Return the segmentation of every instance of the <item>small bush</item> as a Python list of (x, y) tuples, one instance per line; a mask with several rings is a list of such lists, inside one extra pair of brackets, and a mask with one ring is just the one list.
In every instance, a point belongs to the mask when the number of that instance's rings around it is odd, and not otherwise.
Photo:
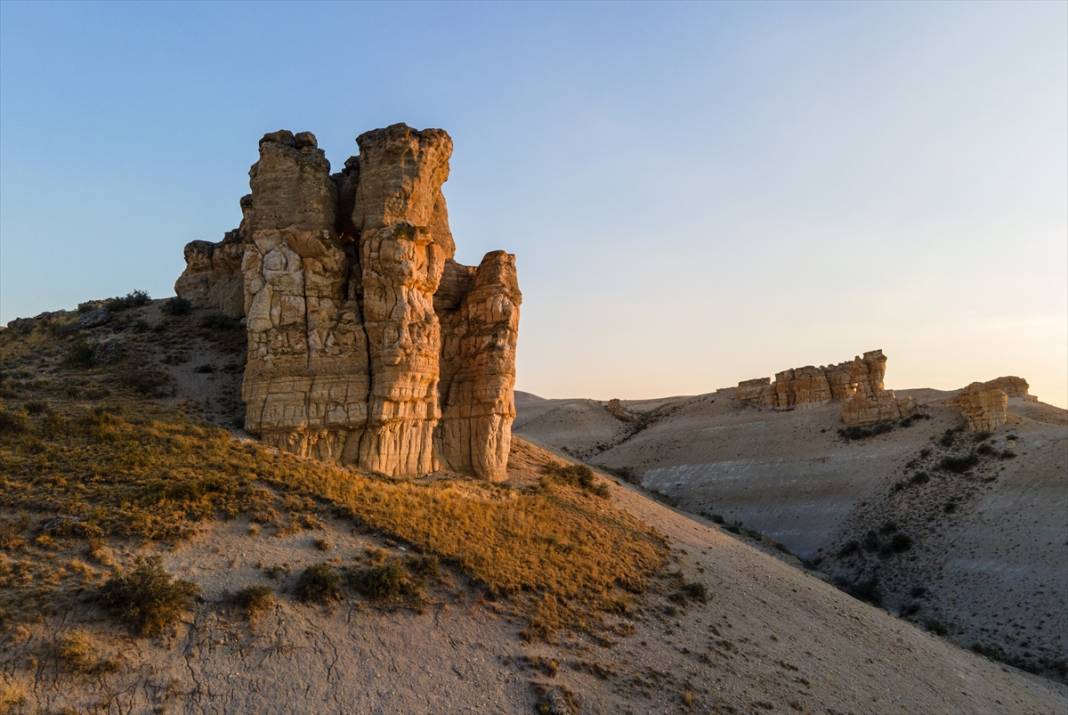
[(79, 339), (73, 342), (68, 348), (62, 362), (65, 367), (78, 368), (91, 367), (94, 363), (94, 352), (93, 347), (84, 340)]
[(296, 597), (303, 602), (311, 602), (324, 604), (341, 599), (341, 578), (337, 571), (327, 564), (321, 563), (306, 568), (299, 577), (294, 590)]
[(258, 585), (247, 587), (238, 591), (231, 596), (231, 602), (243, 611), (248, 620), (253, 621), (275, 605), (276, 599), (273, 590), (266, 586)]
[(48, 404), (40, 401), (32, 401), (25, 403), (24, 408), (28, 414), (33, 415), (52, 414), (52, 409)]
[(997, 453), (992, 445), (985, 442), (978, 445), (976, 452), (977, 454), (985, 456), (991, 456)]
[(609, 495), (608, 487), (597, 480), (593, 472), (588, 466), (581, 464), (564, 465), (553, 464), (545, 467), (545, 474), (553, 481), (575, 487), (587, 492), (603, 498)]
[(182, 316), (187, 315), (191, 312), (193, 307), (190, 301), (181, 297), (176, 296), (168, 300), (162, 305), (161, 310), (166, 314), (173, 316)]
[(690, 601), (705, 603), (708, 601), (708, 590), (704, 583), (697, 582), (688, 582), (669, 595), (669, 599), (677, 603), (684, 603)]
[(146, 304), (150, 301), (150, 297), (147, 291), (139, 290), (134, 290), (124, 296), (109, 298), (104, 303), (104, 307), (112, 312), (119, 312), (136, 307), (142, 306)]
[(895, 553), (902, 553), (911, 549), (913, 543), (912, 539), (908, 535), (901, 533), (895, 533), (888, 547)]
[(892, 422), (883, 422), (868, 426), (852, 426), (844, 428), (838, 430), (838, 435), (847, 441), (863, 439), (874, 436), (886, 433), (893, 430), (894, 426)]
[(133, 569), (115, 575), (102, 586), (98, 594), (98, 602), (115, 617), (125, 622), (133, 632), (142, 636), (151, 636), (162, 632), (178, 620), (181, 614), (191, 608), (195, 599), (199, 594), (199, 588), (191, 582), (175, 579), (163, 569), (161, 559), (157, 556), (139, 560)]
[(84, 631), (77, 630), (67, 634), (56, 643), (55, 656), (64, 671), (86, 674), (95, 674), (111, 672), (117, 669), (118, 665), (114, 660), (100, 656), (100, 649), (98, 644), (94, 642), (90, 635)]
[(962, 474), (967, 472), (978, 464), (979, 460), (976, 454), (971, 453), (961, 456), (948, 455), (943, 457), (939, 464), (939, 468), (944, 471), (949, 471), (955, 473)]
[(877, 577), (873, 576), (868, 578), (850, 583), (846, 583), (842, 586), (845, 591), (856, 598), (877, 606), (882, 605), (883, 597)]
[(839, 558), (847, 557), (856, 553), (859, 551), (860, 546), (859, 542), (855, 540), (851, 540), (842, 547), (838, 553)]
[[(380, 564), (360, 569), (349, 570), (346, 575), (346, 580), (352, 589), (368, 599), (382, 603), (395, 602), (410, 602), (421, 603), (424, 598), (423, 578), (411, 570), (408, 563), (397, 558), (391, 558)], [(417, 559), (423, 568), (430, 568), (425, 565), (428, 561)], [(433, 561), (435, 570), (437, 561)]]
[(919, 471), (914, 474), (909, 480), (909, 484), (914, 485), (921, 485), (926, 483), (930, 481), (930, 477), (927, 473), (923, 471)]
[(915, 599), (925, 597), (927, 593), (927, 588), (920, 586), (916, 586), (918, 587), (913, 587), (910, 591), (910, 596)]
[(935, 619), (928, 619), (923, 624), (926, 630), (937, 635), (942, 636), (947, 635), (948, 631), (945, 625), (941, 622)]
[(169, 375), (161, 370), (150, 368), (137, 368), (120, 372), (119, 381), (123, 386), (131, 389), (138, 393), (147, 397), (165, 397), (171, 395), (171, 379)]
[(1014, 459), (1017, 455), (1011, 450), (1007, 449), (1000, 452), (999, 458), (1003, 460)]
[(957, 434), (963, 430), (962, 426), (954, 428), (947, 429), (943, 434), (939, 440), (939, 444), (944, 447), (952, 447), (955, 441)]
[(992, 436), (992, 433), (988, 431), (983, 431), (973, 434), (973, 440), (977, 443), (983, 442)]
[(16, 434), (26, 432), (29, 428), (29, 420), (25, 413), (20, 411), (10, 411), (0, 406), (0, 434)]
[(215, 372), (215, 369), (213, 365), (206, 363), (196, 367), (194, 370), (195, 373), (204, 374), (210, 374)]

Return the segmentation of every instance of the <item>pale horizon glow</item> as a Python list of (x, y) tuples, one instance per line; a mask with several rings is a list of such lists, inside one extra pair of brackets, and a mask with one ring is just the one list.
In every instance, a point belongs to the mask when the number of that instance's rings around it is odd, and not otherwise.
[(445, 189), (460, 262), (476, 264), (486, 251), (501, 248), (517, 254), (523, 296), (517, 388), (546, 397), (641, 398), (704, 393), (791, 367), (839, 362), (878, 347), (888, 355), (887, 387), (952, 389), (1007, 374), (1024, 376), (1042, 401), (1068, 408), (1068, 3), (770, 3), (646, 4), (24, 3), (0, 3), (0, 323), (139, 288), (161, 298), (172, 294), (186, 241), (217, 240), (236, 223), (260, 135), (281, 128), (313, 131), (335, 168), (356, 151), (355, 134), (392, 123), (442, 127), (455, 138), (452, 172)]

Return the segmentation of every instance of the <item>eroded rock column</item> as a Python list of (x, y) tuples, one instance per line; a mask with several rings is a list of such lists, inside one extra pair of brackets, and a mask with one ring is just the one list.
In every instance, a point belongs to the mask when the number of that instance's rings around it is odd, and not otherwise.
[(367, 434), (360, 447), (359, 464), (365, 468), (389, 474), (414, 475), (435, 470), (433, 432), (440, 415), (438, 396), (440, 326), (432, 304), (446, 262), (455, 252), (448, 226), (441, 186), (448, 176), (452, 142), (446, 132), (434, 129), (418, 131), (402, 124), (359, 135), (359, 176), (352, 222), (359, 235), (360, 261), (363, 285), (362, 312), (368, 339), (371, 380)]
[(340, 240), (336, 228), (336, 189), (329, 175), (329, 165), (312, 134), (283, 131), (264, 136), (260, 143), (260, 160), (250, 169), (251, 210), (247, 220), (249, 236), (242, 263), (249, 352), (241, 394), (246, 402), (246, 428), (267, 442), (299, 454), (355, 463), (365, 436), (369, 388), (368, 349), (356, 299), (359, 279), (354, 244)]
[[(486, 479), (505, 479), (511, 439), (511, 426), (516, 414), (514, 402), (515, 365), (521, 295), (518, 284), (514, 256), (503, 251), (486, 254), (476, 271), (451, 262), (446, 273), (448, 280), (443, 286), (449, 288), (438, 301), (443, 333), (440, 391), (444, 408), (438, 435), (439, 451), (445, 466), (456, 471), (471, 473)], [(464, 290), (467, 281), (471, 287), (461, 299), (453, 295)]]

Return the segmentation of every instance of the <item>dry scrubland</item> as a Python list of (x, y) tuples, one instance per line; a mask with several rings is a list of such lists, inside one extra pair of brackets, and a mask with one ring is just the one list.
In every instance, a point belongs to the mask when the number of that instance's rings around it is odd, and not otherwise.
[(499, 485), (442, 474), (426, 480), (396, 480), (302, 459), (263, 446), (237, 431), (244, 331), (235, 320), (133, 295), (110, 303), (110, 320), (74, 329), (97, 305), (15, 324), (0, 336), (0, 712), (843, 712), (1058, 712), (1068, 703), (1065, 689), (951, 647), (721, 533), (519, 439), (513, 446), (507, 483)]

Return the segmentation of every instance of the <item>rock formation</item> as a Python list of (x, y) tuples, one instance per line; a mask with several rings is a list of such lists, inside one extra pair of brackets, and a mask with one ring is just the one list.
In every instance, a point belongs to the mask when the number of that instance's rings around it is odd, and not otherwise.
[[(223, 308), (236, 280), (241, 286), (249, 342), (242, 394), (246, 404), (246, 429), (282, 449), (392, 475), (424, 475), (443, 467), (492, 479), (504, 478), (515, 411), (513, 397), (520, 296), (513, 255), (498, 251), (487, 254), (478, 268), (458, 264), (441, 187), (448, 177), (452, 142), (446, 131), (432, 129), (417, 131), (400, 124), (359, 135), (360, 156), (350, 158), (342, 171), (331, 176), (329, 163), (311, 133), (274, 132), (260, 139), (260, 159), (250, 170), (251, 197), (241, 202), (246, 219), (219, 244), (194, 243), (186, 247), (187, 269), (179, 280), (180, 293), (199, 306)], [(233, 254), (241, 254), (239, 273), (231, 270)]]
[(808, 366), (786, 370), (776, 374), (774, 382), (769, 378), (758, 378), (740, 382), (734, 398), (745, 405), (787, 409), (851, 398), (856, 392), (875, 395), (883, 391), (883, 383), (886, 367), (886, 358), (880, 349), (867, 352), (851, 361), (822, 367)]
[(1000, 389), (1004, 391), (1009, 398), (1016, 397), (1025, 399), (1029, 401), (1037, 401), (1036, 397), (1029, 394), (1029, 383), (1023, 378), (1015, 376), (1002, 376), (983, 383), (985, 386)]
[(244, 249), (248, 212), (251, 205), (251, 196), (244, 196), (241, 201), (242, 211), (246, 218), (239, 227), (226, 233), (220, 242), (193, 241), (185, 246), (184, 253), (186, 268), (175, 284), (176, 295), (189, 301), (195, 307), (213, 309), (232, 317), (240, 317), (244, 312), (244, 293), (241, 266)]
[(865, 426), (906, 416), (914, 410), (912, 399), (897, 399), (893, 392), (883, 389), (887, 359), (880, 350), (872, 350), (845, 362), (822, 367), (806, 366), (776, 373), (774, 382), (768, 377), (741, 381), (736, 389), (735, 399), (744, 405), (785, 410), (837, 401), (842, 401), (841, 421), (850, 426)]
[(962, 390), (954, 400), (954, 404), (959, 408), (969, 428), (974, 431), (992, 431), (1007, 422), (1007, 414), (1008, 396), (1003, 388), (994, 385), (998, 380), (994, 380), (987, 383), (973, 382)]

